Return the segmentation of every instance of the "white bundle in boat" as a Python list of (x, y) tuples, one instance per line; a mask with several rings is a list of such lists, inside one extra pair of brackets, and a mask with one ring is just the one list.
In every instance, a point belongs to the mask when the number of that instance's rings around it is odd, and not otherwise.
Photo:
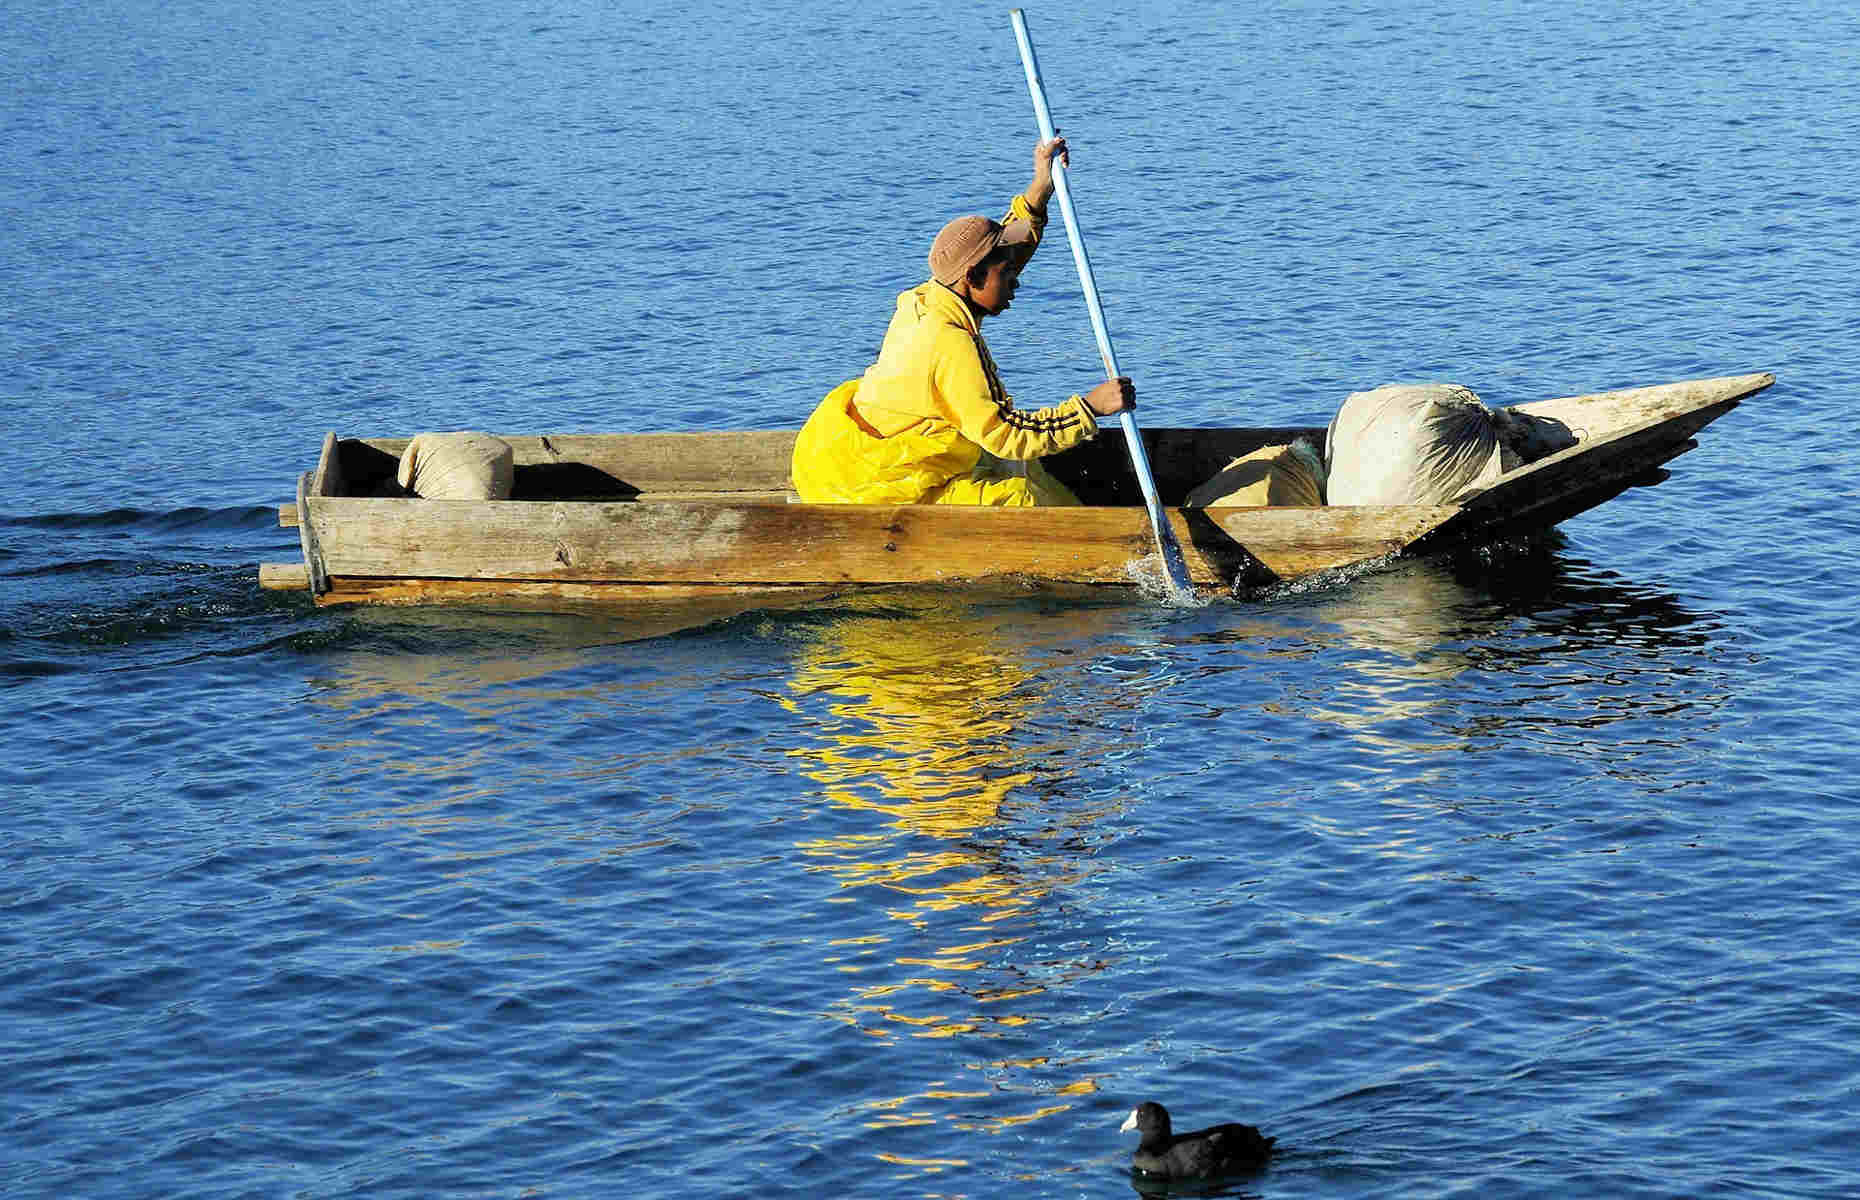
[(401, 456), (397, 476), (400, 486), (421, 498), (441, 500), (498, 500), (510, 498), (514, 481), (514, 458), (512, 446), (496, 436), (475, 432), (419, 433), (410, 442)]
[(1331, 505), (1445, 504), (1469, 489), (1486, 487), (1524, 460), (1507, 449), (1500, 418), (1469, 389), (1450, 383), (1387, 385), (1348, 396), (1326, 432), (1327, 497)]

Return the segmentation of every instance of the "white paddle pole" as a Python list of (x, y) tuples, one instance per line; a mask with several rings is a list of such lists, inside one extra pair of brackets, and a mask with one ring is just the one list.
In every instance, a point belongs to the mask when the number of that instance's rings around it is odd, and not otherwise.
[[(1143, 442), (1132, 411), (1126, 410), (1117, 414), (1125, 435), (1132, 466), (1139, 483), (1167, 578), (1172, 589), (1179, 595), (1193, 595), (1185, 562), (1161, 506)], [(1056, 159), (1052, 164), (1052, 180), (1107, 376), (1116, 379), (1120, 374), (1080, 228), (1069, 191), (1065, 166)], [(1035, 54), (1022, 10), (1014, 9), (1010, 13), (1042, 141), (1056, 137)]]

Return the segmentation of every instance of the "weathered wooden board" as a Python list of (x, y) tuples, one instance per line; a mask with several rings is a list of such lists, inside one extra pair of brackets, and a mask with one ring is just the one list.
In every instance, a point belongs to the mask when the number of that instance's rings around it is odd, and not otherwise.
[[(768, 585), (939, 582), (1017, 575), (1072, 582), (1127, 584), (1153, 545), (1143, 511), (1123, 508), (1005, 509), (935, 506), (736, 504), (721, 501), (647, 504), (609, 503), (412, 501), (322, 497), (311, 502), (311, 519), (325, 569), (331, 577), (353, 577)], [(1196, 583), (1223, 585), (1240, 572), (1288, 577), (1394, 551), (1451, 516), (1453, 508), (1233, 509), (1170, 514)]]
[[(674, 502), (713, 502), (722, 501), (751, 504), (780, 504), (795, 503), (792, 493), (785, 491), (741, 492), (712, 490), (677, 492), (650, 492), (628, 497), (626, 502), (642, 504)], [(299, 528), (299, 511), (296, 504), (279, 504), (277, 511), (278, 523), (281, 528)]]
[[(841, 589), (810, 585), (729, 585), (633, 584), (488, 580), (338, 578), (320, 603), (407, 606), (431, 604), (477, 605), (548, 610), (611, 608), (622, 604), (636, 610), (643, 606), (675, 605), (709, 614), (702, 619), (717, 619), (758, 608), (809, 603), (832, 595)], [(676, 623), (680, 626), (691, 624), (692, 611), (685, 611)]]
[[(789, 470), (796, 430), (678, 433), (535, 435), (498, 434), (512, 446), (517, 498), (591, 496), (621, 499), (652, 493), (785, 493), (790, 489)], [(339, 455), (350, 475), (365, 486), (350, 489), (348, 494), (366, 494), (370, 487), (390, 478), (410, 438), (343, 439)]]
[(309, 570), (303, 562), (291, 563), (260, 563), (258, 576), (260, 587), (267, 590), (299, 591), (308, 589), (310, 584)]
[(1731, 405), (1772, 385), (1776, 377), (1770, 372), (1696, 380), (1525, 403), (1514, 406), (1520, 411), (1562, 421), (1585, 443), (1614, 433), (1710, 407), (1712, 411), (1695, 425), (1693, 431), (1721, 415)]

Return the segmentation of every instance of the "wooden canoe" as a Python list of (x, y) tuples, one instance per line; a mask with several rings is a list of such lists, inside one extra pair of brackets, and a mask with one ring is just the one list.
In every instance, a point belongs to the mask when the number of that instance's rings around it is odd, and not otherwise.
[[(939, 584), (1009, 578), (1119, 587), (1140, 585), (1154, 544), (1120, 438), (1113, 432), (1047, 463), (1087, 504), (1078, 509), (802, 504), (788, 490), (793, 431), (506, 437), (516, 452), (516, 493), (507, 501), (434, 501), (385, 496), (407, 439), (326, 437), (316, 469), (301, 476), (296, 503), (280, 507), (280, 523), (300, 529), (303, 563), (261, 566), (260, 583), (267, 588), (308, 589), (319, 604), (464, 602), (514, 605), (717, 598), (752, 593), (824, 592), (865, 585)], [(1761, 372), (1553, 399), (1516, 406), (1566, 425), (1576, 444), (1506, 474), (1485, 489), (1441, 506), (1182, 508), (1179, 500), (1241, 453), (1303, 435), (1322, 443), (1323, 428), (1181, 428), (1144, 431), (1159, 490), (1195, 585), (1213, 588), (1269, 583), (1374, 560), (1547, 528), (1629, 489), (1664, 479), (1663, 465), (1693, 447), (1700, 429), (1775, 380)]]

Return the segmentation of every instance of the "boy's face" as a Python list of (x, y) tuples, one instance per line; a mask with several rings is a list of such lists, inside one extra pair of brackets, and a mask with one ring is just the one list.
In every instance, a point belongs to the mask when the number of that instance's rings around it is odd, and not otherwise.
[(981, 284), (971, 286), (969, 298), (974, 305), (990, 315), (998, 315), (1010, 307), (1024, 262), (1017, 257), (1009, 256), (992, 262), (987, 266)]

